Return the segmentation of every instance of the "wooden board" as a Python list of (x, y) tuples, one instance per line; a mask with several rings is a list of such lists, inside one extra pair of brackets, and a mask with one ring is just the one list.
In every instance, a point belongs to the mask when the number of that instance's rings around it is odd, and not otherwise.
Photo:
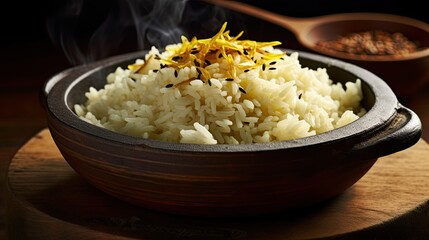
[(283, 239), (429, 239), (429, 206), (429, 145), (423, 140), (406, 150), (379, 159), (367, 174), (353, 186), (341, 195), (323, 204), (310, 208), (306, 211), (289, 214), (280, 214), (243, 219), (211, 219), (176, 216), (140, 208), (113, 198), (93, 187), (77, 175), (62, 157), (55, 145), (48, 130), (44, 129), (21, 148), (12, 160), (8, 172), (8, 188), (6, 192), (7, 226), (10, 239), (191, 239)]

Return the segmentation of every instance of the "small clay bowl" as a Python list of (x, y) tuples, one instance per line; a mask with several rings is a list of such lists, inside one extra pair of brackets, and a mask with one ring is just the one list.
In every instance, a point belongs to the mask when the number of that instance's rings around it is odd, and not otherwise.
[[(404, 99), (419, 91), (423, 87), (429, 83), (429, 24), (416, 19), (398, 15), (379, 13), (372, 13), (362, 12), (333, 14), (308, 18), (299, 18), (281, 15), (237, 1), (215, 0), (204, 0), (210, 3), (216, 5), (253, 16), (273, 23), (283, 27), (291, 31), (296, 37), (299, 43), (309, 51), (349, 62), (364, 68), (372, 72), (387, 82), (399, 99)], [(419, 46), (418, 51), (404, 55), (380, 55), (352, 54), (327, 48), (321, 47), (319, 43), (334, 40), (341, 36), (353, 33), (365, 32), (379, 30), (391, 33), (401, 33), (411, 41), (417, 42)]]
[(338, 51), (327, 48), (321, 48), (317, 43), (311, 48), (315, 52), (343, 60), (362, 67), (372, 72), (387, 82), (399, 99), (404, 99), (419, 91), (429, 83), (429, 24), (424, 23), (414, 19), (395, 15), (386, 14), (364, 13), (346, 14), (332, 15), (332, 22), (320, 24), (316, 30), (316, 28), (309, 32), (308, 38), (314, 41), (326, 41), (333, 40), (339, 36), (344, 36), (351, 33), (367, 32), (377, 30), (393, 33), (401, 33), (410, 40), (417, 42), (419, 46), (416, 52), (403, 55), (380, 55), (352, 54)]
[[(106, 75), (120, 66), (124, 67), (148, 53), (144, 51), (118, 56), (66, 70), (50, 78), (44, 86), (42, 98), (46, 111), (48, 125), (53, 138), (64, 158), (77, 173), (96, 187), (109, 194), (126, 202), (154, 210), (175, 214), (204, 217), (243, 217), (297, 210), (331, 199), (349, 188), (371, 168), (378, 158), (410, 147), (420, 139), (422, 128), (420, 120), (414, 112), (400, 104), (389, 86), (380, 78), (361, 67), (328, 57), (299, 51), (301, 65), (314, 69), (318, 67), (326, 68), (331, 79), (344, 82), (361, 79), (364, 98), (362, 103), (369, 112), (351, 124), (334, 130), (313, 136), (289, 141), (233, 145), (224, 144), (214, 145), (205, 145), (165, 142), (122, 135), (83, 121), (73, 111), (73, 105), (83, 103), (86, 99), (84, 94), (91, 85), (98, 89), (104, 86)], [(295, 51), (286, 49), (289, 54)]]

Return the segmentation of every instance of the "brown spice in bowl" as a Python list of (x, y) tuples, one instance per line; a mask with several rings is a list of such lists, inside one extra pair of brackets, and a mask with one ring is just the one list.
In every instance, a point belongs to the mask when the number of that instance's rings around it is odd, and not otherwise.
[(354, 54), (363, 55), (376, 55), (380, 56), (385, 55), (404, 55), (412, 53), (418, 50), (419, 45), (415, 42), (410, 40), (403, 34), (399, 32), (391, 33), (380, 30), (374, 30), (370, 31), (367, 31), (348, 34), (329, 41), (321, 41), (317, 43), (319, 47), (325, 48), (337, 51)]

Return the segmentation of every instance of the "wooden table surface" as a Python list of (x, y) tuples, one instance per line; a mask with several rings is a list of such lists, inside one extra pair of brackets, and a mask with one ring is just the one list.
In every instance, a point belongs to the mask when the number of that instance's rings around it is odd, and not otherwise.
[(21, 148), (12, 160), (8, 173), (8, 188), (6, 192), (8, 231), (10, 239), (42, 240), (55, 238), (64, 239), (70, 236), (80, 240), (93, 239), (117, 240), (146, 239), (190, 239), (219, 240), (229, 239), (242, 240), (276, 239), (280, 240), (315, 239), (405, 239), (426, 239), (429, 235), (429, 207), (427, 203), (429, 199), (429, 144), (422, 139), (412, 147), (394, 154), (380, 158), (364, 177), (343, 193), (331, 200), (313, 207), (291, 213), (282, 213), (243, 218), (195, 218), (162, 213), (134, 206), (114, 198), (100, 191), (81, 178), (66, 162), (55, 145), (48, 129), (43, 129)]
[[(45, 35), (37, 35), (36, 31), (29, 32), (35, 36), (32, 41), (24, 41), (20, 38), (28, 37), (17, 28), (14, 32), (17, 41), (1, 42), (0, 51), (2, 55), (0, 69), (2, 74), (0, 78), (0, 120), (0, 239), (6, 239), (5, 224), (5, 206), (4, 194), (7, 169), (12, 158), (25, 142), (30, 139), (38, 132), (46, 127), (45, 114), (39, 102), (39, 91), (44, 81), (50, 76), (71, 66), (61, 51), (53, 46)], [(419, 116), (423, 124), (423, 139), (429, 142), (429, 86), (422, 89), (411, 97), (400, 100), (403, 104), (416, 112)], [(285, 38), (288, 48), (299, 49), (298, 44), (294, 42), (292, 34), (279, 27), (253, 20), (253, 34), (265, 35), (271, 39)], [(35, 21), (22, 23), (25, 27), (31, 25)], [(424, 239), (417, 236), (410, 236), (409, 239)], [(37, 23), (37, 27), (44, 26), (44, 23)], [(409, 189), (410, 193), (414, 193), (414, 189)], [(381, 228), (375, 230), (382, 231), (385, 229)], [(429, 205), (425, 201), (423, 205)]]

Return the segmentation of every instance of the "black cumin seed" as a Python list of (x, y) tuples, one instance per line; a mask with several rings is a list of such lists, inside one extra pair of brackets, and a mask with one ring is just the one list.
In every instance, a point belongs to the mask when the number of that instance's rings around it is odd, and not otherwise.
[(224, 80), (229, 81), (233, 81), (235, 79), (231, 78), (227, 78)]
[(248, 55), (248, 53), (246, 49), (244, 49), (243, 52), (245, 55)]
[(169, 88), (173, 87), (173, 84), (171, 82), (169, 85), (168, 83), (165, 87), (165, 88)]
[(212, 86), (212, 84), (209, 78), (208, 82), (209, 86)]
[(300, 93), (298, 97), (298, 99), (301, 99), (302, 95), (302, 93)]
[(246, 94), (246, 91), (241, 87), (239, 87), (239, 89), (242, 93)]
[(154, 59), (159, 60), (161, 59), (159, 55), (155, 55)]
[(211, 62), (209, 60), (205, 59), (205, 62), (206, 66), (211, 65)]
[(182, 58), (180, 56), (176, 56), (172, 58), (173, 61), (177, 61)]
[(200, 67), (200, 64), (195, 58), (194, 62), (195, 66)]
[(279, 59), (284, 60), (284, 58), (282, 57)]
[(222, 53), (219, 53), (218, 58), (222, 58)]
[(154, 69), (153, 71), (154, 73), (158, 72), (158, 69)]
[(269, 70), (276, 70), (276, 68), (274, 67), (270, 67)]
[(200, 79), (204, 84), (205, 82), (205, 81), (201, 79)]
[(266, 67), (264, 63), (262, 66), (262, 69), (264, 72)]
[(245, 72), (249, 72), (251, 70), (247, 69), (245, 70), (243, 71)]
[(178, 72), (179, 71), (175, 70), (174, 74), (177, 79), (178, 76)]
[(160, 67), (161, 69), (166, 67), (166, 65), (164, 64), (160, 64)]
[(273, 65), (276, 64), (276, 61), (273, 61), (272, 63), (271, 61), (269, 65)]
[(197, 73), (201, 75), (202, 73), (200, 69), (198, 68), (196, 68), (196, 71), (199, 72)]
[(195, 51), (191, 51), (191, 54), (196, 54), (200, 52), (197, 50), (193, 50)]
[(197, 79), (200, 79), (201, 81), (201, 74), (202, 73), (198, 74)]

